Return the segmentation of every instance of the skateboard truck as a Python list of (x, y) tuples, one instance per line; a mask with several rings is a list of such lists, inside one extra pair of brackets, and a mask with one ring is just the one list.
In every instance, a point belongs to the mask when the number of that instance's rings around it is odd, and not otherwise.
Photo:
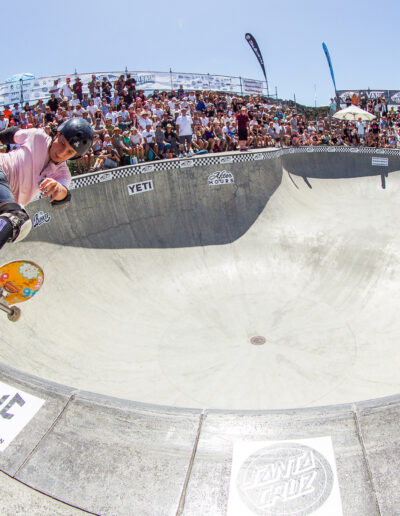
[(19, 307), (13, 306), (10, 307), (6, 304), (2, 302), (1, 303), (1, 299), (3, 299), (3, 289), (0, 287), (0, 310), (6, 312), (7, 316), (10, 321), (15, 322), (19, 320), (21, 313), (21, 311)]

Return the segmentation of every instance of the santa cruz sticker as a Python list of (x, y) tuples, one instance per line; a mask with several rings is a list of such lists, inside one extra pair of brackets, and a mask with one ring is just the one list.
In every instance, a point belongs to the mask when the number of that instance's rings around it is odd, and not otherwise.
[(128, 185), (128, 191), (129, 195), (135, 195), (141, 193), (147, 192), (153, 190), (154, 190), (153, 181), (151, 180), (147, 180), (149, 181), (145, 181)]
[(213, 186), (227, 184), (234, 184), (234, 177), (232, 173), (225, 170), (221, 171), (218, 171), (213, 173), (209, 175), (208, 180), (208, 184), (209, 186)]
[(4, 383), (0, 382), (0, 451), (4, 451), (12, 441), (35, 415), (44, 403), (44, 400), (41, 399), (17, 389)]
[(50, 223), (51, 217), (47, 212), (40, 211), (36, 213), (35, 214), (33, 218), (33, 227), (36, 228), (46, 223)]
[[(333, 450), (330, 438), (307, 439), (309, 440), (258, 443), (260, 447), (254, 442), (249, 446), (245, 447), (248, 443), (238, 443), (242, 446), (237, 457), (233, 462), (228, 515), (233, 516), (261, 515), (266, 516), (306, 516), (315, 513), (333, 516), (342, 515), (342, 511), (337, 479)], [(315, 447), (304, 443), (315, 441)], [(323, 507), (323, 512), (318, 511)]]

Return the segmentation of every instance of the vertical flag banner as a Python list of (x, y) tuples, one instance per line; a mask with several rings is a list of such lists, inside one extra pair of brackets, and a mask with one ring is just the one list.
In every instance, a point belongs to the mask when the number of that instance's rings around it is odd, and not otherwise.
[(262, 69), (265, 78), (267, 89), (267, 94), (269, 97), (269, 91), (267, 78), (265, 69), (264, 62), (260, 49), (257, 42), (253, 36), (250, 33), (246, 33), (245, 36), (246, 39), (256, 56)]
[(335, 92), (335, 94), (337, 90), (335, 80), (332, 63), (328, 49), (325, 43), (323, 41), (322, 46), (324, 51), (327, 59), (331, 75), (334, 86)]

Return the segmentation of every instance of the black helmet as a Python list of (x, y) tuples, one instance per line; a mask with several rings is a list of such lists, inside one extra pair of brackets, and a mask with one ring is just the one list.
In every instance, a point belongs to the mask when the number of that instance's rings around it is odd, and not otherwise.
[(86, 120), (79, 118), (72, 118), (58, 126), (57, 132), (63, 135), (68, 142), (78, 155), (71, 159), (78, 159), (86, 154), (92, 145), (94, 133), (92, 128)]

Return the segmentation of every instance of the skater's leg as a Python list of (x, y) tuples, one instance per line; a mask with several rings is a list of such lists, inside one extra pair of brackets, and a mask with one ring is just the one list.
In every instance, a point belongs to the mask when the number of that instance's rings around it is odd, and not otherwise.
[(2, 170), (0, 168), (0, 249), (8, 242), (16, 242), (21, 240), (27, 236), (31, 229), (32, 224), (27, 213), (20, 205), (16, 203), (10, 188), (7, 178)]
[(8, 180), (3, 170), (0, 167), (0, 204), (2, 204), (8, 202), (15, 203), (15, 200), (8, 182)]

